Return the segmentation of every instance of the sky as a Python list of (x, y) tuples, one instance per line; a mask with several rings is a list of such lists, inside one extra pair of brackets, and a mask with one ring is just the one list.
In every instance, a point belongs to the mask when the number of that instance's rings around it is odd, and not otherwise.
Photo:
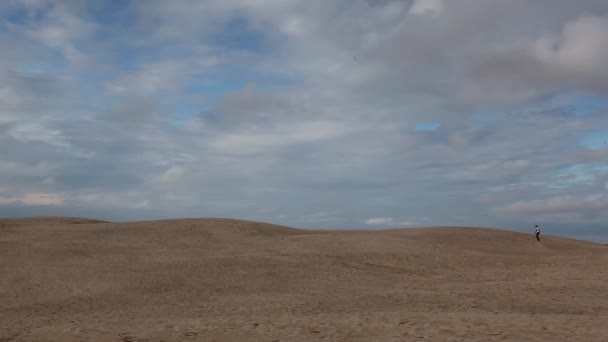
[(604, 0), (322, 0), (91, 1), (9, 0), (0, 2), (0, 217), (51, 215), (81, 216), (116, 221), (193, 217), (226, 217), (276, 223), (300, 228), (373, 229), (426, 226), (484, 226), (531, 232), (538, 223), (546, 233), (608, 243), (608, 3)]

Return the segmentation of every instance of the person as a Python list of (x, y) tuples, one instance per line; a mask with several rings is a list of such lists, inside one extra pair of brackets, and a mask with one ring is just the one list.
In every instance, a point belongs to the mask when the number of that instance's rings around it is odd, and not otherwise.
[(537, 225), (535, 225), (535, 230), (537, 242), (538, 240), (540, 243), (540, 227)]

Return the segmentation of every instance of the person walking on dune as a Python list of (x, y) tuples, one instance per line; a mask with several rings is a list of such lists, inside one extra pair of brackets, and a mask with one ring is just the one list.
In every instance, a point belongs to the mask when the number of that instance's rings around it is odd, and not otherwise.
[(535, 225), (535, 232), (537, 241), (540, 242), (540, 227), (537, 225)]

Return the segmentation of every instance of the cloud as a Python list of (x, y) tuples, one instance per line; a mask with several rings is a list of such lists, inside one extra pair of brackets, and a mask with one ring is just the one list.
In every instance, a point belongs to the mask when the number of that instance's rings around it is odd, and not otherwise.
[(57, 75), (41, 73), (34, 73), (20, 72), (16, 70), (3, 70), (0, 67), (0, 76), (4, 81), (0, 88), (0, 111), (2, 114), (2, 119), (10, 119), (15, 120), (19, 119), (23, 116), (35, 116), (40, 117), (46, 114), (55, 114), (60, 109), (64, 109), (64, 105), (69, 101), (65, 98), (71, 94), (76, 84), (72, 78), (61, 75)]
[(365, 220), (365, 225), (380, 226), (384, 226), (391, 225), (395, 226), (404, 227), (420, 224), (426, 220), (425, 218), (406, 219), (396, 220), (391, 217), (376, 217), (374, 218), (369, 218)]
[(541, 200), (528, 200), (520, 201), (496, 208), (497, 213), (513, 215), (524, 215), (532, 218), (535, 217), (546, 220), (564, 220), (597, 219), (605, 214), (605, 209), (608, 204), (608, 197), (602, 195), (570, 196), (565, 195)]
[(334, 123), (326, 121), (315, 121), (293, 124), (277, 125), (271, 130), (267, 128), (261, 131), (255, 129), (243, 132), (223, 134), (219, 136), (217, 140), (211, 142), (211, 147), (217, 150), (227, 153), (245, 153), (268, 152), (278, 148), (284, 148), (294, 144), (299, 144), (315, 142), (335, 138), (344, 133), (341, 127)]
[(258, 90), (255, 84), (248, 84), (243, 89), (229, 93), (219, 102), (215, 111), (203, 114), (203, 119), (210, 124), (215, 125), (222, 129), (253, 128), (256, 126), (264, 126), (271, 125), (286, 121), (296, 116), (301, 109), (292, 105), (287, 98)]
[(598, 93), (604, 96), (608, 96), (608, 72), (601, 66), (608, 56), (608, 43), (600, 38), (608, 34), (608, 16), (597, 16), (583, 15), (564, 24), (561, 32), (543, 35), (523, 43), (516, 43), (491, 52), (472, 68), (472, 77), (462, 92), (464, 97), (472, 101), (500, 100), (506, 97), (497, 92), (507, 92), (520, 99), (533, 98), (555, 89), (566, 88), (574, 88)]
[(389, 217), (377, 217), (375, 218), (370, 218), (365, 221), (366, 224), (369, 225), (386, 225), (393, 224), (393, 219)]
[[(596, 82), (602, 83), (608, 74), (602, 67), (606, 58), (608, 57), (608, 43), (602, 39), (608, 32), (608, 17), (590, 16), (584, 16), (576, 19), (566, 24), (561, 34), (556, 38), (551, 37), (538, 40), (535, 45), (535, 55), (541, 62), (555, 66), (560, 69), (567, 75), (580, 77), (588, 80), (591, 85)], [(598, 75), (596, 71), (605, 71)]]
[(59, 194), (45, 193), (27, 193), (20, 196), (12, 197), (0, 197), (0, 205), (17, 203), (22, 204), (26, 206), (58, 206), (64, 204), (64, 200), (63, 196)]
[(169, 184), (169, 185), (180, 181), (180, 180), (183, 176), (185, 172), (184, 168), (182, 167), (176, 166), (172, 166), (158, 177), (157, 181), (164, 184)]
[[(84, 20), (76, 14), (71, 12), (69, 6), (65, 6), (59, 2), (48, 2), (52, 4), (48, 10), (44, 12), (43, 20), (32, 23), (30, 27), (26, 30), (28, 36), (32, 39), (38, 40), (50, 48), (59, 50), (70, 63), (77, 66), (84, 66), (88, 61), (87, 57), (77, 46), (79, 41), (85, 39), (94, 32), (95, 28), (94, 24), (86, 20)], [(26, 4), (30, 11), (39, 9), (45, 2), (31, 2)]]
[(484, 163), (475, 165), (469, 168), (462, 168), (451, 175), (455, 180), (464, 181), (485, 181), (491, 179), (507, 179), (514, 176), (525, 174), (527, 170), (531, 169), (532, 166), (530, 161), (526, 160), (508, 160), (510, 161)]
[(425, 14), (429, 13), (433, 14), (440, 13), (443, 9), (443, 0), (415, 0), (412, 5), (410, 9), (410, 13), (415, 14)]
[(127, 123), (139, 123), (148, 121), (158, 115), (158, 110), (159, 104), (150, 99), (142, 98), (129, 98), (128, 100), (120, 102), (114, 106), (115, 108), (108, 109), (107, 116), (110, 120), (120, 121)]
[(146, 64), (140, 68), (142, 70), (135, 71), (120, 78), (109, 81), (105, 86), (109, 91), (118, 95), (131, 95), (133, 94), (142, 96), (149, 95), (158, 95), (163, 92), (179, 90), (184, 78), (187, 77), (188, 66), (178, 61), (165, 61)]

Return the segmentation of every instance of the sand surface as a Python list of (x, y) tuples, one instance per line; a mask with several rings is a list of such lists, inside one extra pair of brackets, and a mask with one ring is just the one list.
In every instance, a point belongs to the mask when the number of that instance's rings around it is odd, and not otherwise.
[(40, 218), (32, 219), (0, 219), (0, 341), (412, 341), (608, 341), (608, 246), (547, 236), (539, 245), (531, 235), (492, 229), (464, 228), (432, 228), (377, 231), (307, 231), (260, 223), (223, 219), (202, 219), (115, 223), (69, 218)]

